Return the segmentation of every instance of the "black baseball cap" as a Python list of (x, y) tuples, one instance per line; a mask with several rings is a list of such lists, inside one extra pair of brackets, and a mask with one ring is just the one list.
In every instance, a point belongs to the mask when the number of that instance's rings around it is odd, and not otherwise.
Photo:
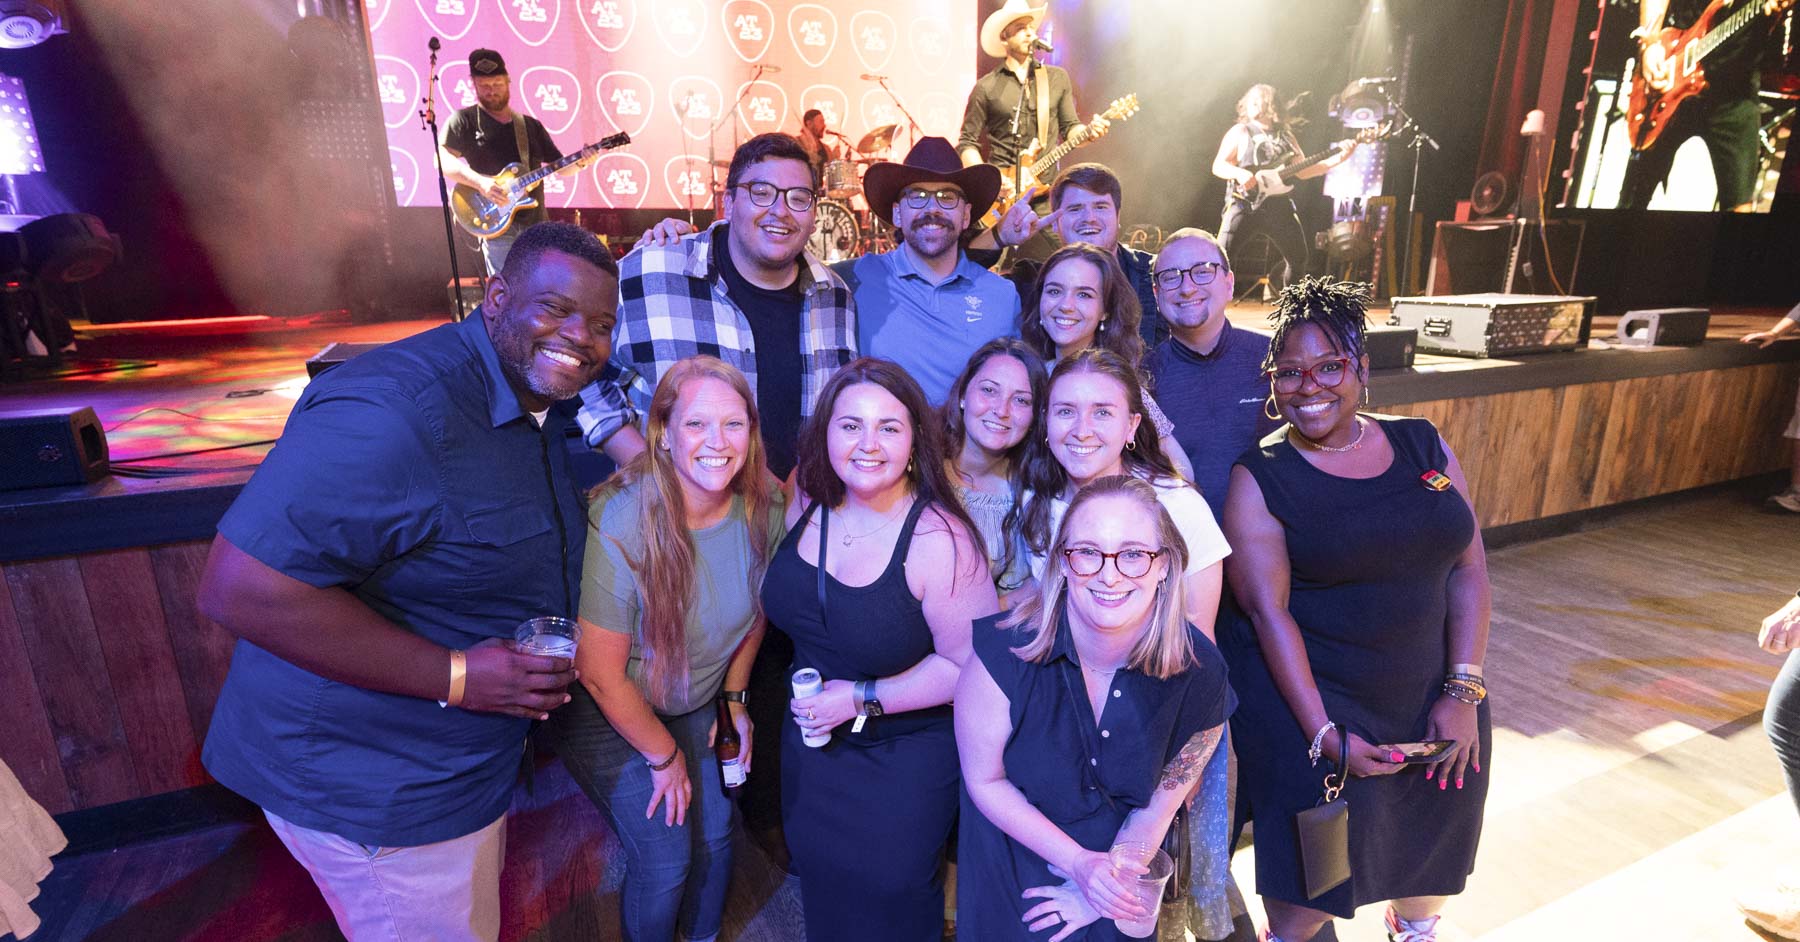
[(469, 57), (469, 67), (472, 74), (478, 77), (504, 76), (508, 74), (504, 61), (500, 54), (496, 50), (482, 48), (474, 50)]

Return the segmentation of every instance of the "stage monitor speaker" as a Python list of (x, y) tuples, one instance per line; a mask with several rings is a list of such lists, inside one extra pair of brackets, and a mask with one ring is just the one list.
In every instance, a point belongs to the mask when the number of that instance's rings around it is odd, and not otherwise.
[(0, 413), (0, 490), (7, 490), (91, 483), (109, 474), (109, 454), (103, 426), (90, 406), (70, 411), (23, 413)]
[(1623, 346), (1697, 346), (1705, 342), (1710, 320), (1710, 310), (1698, 308), (1667, 308), (1629, 311), (1621, 317), (1616, 332), (1616, 340)]
[(1372, 325), (1365, 330), (1364, 351), (1369, 358), (1371, 370), (1396, 369), (1410, 369), (1414, 364), (1417, 341), (1417, 328), (1408, 326)]
[(1512, 218), (1437, 223), (1425, 295), (1480, 294), (1488, 293), (1557, 295), (1573, 293), (1585, 224), (1585, 220), (1553, 220), (1541, 223)]
[(354, 357), (385, 345), (379, 342), (332, 342), (305, 362), (309, 380), (328, 370)]

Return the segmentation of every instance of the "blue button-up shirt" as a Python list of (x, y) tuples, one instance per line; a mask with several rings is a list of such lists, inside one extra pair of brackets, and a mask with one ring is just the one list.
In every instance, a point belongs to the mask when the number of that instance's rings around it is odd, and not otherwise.
[(1017, 335), (1020, 298), (1010, 282), (962, 255), (951, 275), (940, 281), (915, 260), (912, 251), (903, 245), (889, 252), (835, 263), (831, 266), (853, 291), (857, 313), (858, 348), (865, 354), (895, 360), (917, 381), (932, 404), (942, 403), (970, 355), (988, 340)]
[[(517, 624), (536, 615), (574, 616), (585, 535), (582, 505), (561, 444), (567, 421), (552, 412), (542, 429), (520, 406), (477, 314), (365, 354), (315, 379), (296, 404), (282, 437), (218, 526), (225, 539), (262, 563), (312, 586), (344, 588), (384, 618), (439, 645), (461, 649), (491, 637), (510, 637)], [(241, 639), (215, 709), (204, 752), (205, 765), (220, 782), (291, 823), (377, 846), (411, 846), (455, 838), (486, 826), (505, 812), (520, 765), (528, 723), (522, 719), (441, 707), (433, 700), (376, 692), (320, 677)]]

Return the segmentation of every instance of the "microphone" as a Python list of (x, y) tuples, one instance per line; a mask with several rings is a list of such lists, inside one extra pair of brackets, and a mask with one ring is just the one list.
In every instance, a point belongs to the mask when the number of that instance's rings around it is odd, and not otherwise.
[(435, 52), (441, 48), (441, 42), (437, 36), (433, 36), (429, 38), (428, 46), (429, 50)]
[(1382, 76), (1384, 77), (1366, 78), (1358, 79), (1356, 84), (1361, 87), (1377, 86), (1395, 83), (1399, 80), (1394, 76)]
[(1033, 41), (1033, 49), (1045, 53), (1054, 54), (1055, 50), (1050, 43), (1040, 38)]
[(872, 81), (879, 82), (886, 81), (889, 77), (884, 75), (868, 73), (864, 73), (859, 76), (863, 81)]

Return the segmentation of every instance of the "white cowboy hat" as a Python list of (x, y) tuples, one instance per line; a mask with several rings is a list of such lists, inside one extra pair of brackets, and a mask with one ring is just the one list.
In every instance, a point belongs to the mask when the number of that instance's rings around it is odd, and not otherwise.
[(1005, 58), (1006, 46), (1000, 37), (1006, 27), (1020, 19), (1031, 19), (1034, 27), (1041, 22), (1046, 13), (1045, 7), (1033, 7), (1025, 0), (1007, 0), (1001, 8), (988, 16), (983, 22), (980, 33), (980, 46), (987, 55), (997, 58)]

